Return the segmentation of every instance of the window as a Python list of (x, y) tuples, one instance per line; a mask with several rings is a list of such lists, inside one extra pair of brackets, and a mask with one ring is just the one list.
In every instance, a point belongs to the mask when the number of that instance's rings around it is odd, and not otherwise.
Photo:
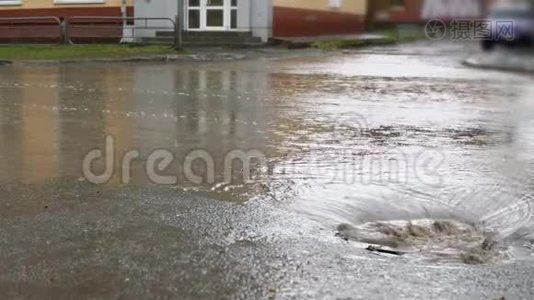
[(0, 5), (19, 5), (21, 4), (21, 0), (0, 0)]
[(54, 0), (54, 3), (57, 4), (94, 4), (105, 3), (105, 0)]
[(233, 29), (237, 29), (238, 25), (238, 0), (231, 0), (230, 21), (230, 28)]
[(394, 7), (404, 7), (405, 5), (404, 0), (391, 0), (391, 6)]
[(191, 29), (200, 29), (201, 27), (201, 5), (200, 0), (188, 0), (188, 28)]
[(340, 8), (341, 6), (341, 1), (343, 0), (329, 0), (329, 7), (332, 8)]

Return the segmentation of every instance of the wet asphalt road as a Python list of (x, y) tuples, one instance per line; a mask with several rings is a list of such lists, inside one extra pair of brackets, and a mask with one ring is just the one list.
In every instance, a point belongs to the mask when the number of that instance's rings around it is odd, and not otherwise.
[[(13, 65), (0, 68), (0, 216), (0, 291), (12, 298), (258, 298), (375, 298), (528, 299), (534, 297), (531, 206), (534, 138), (532, 111), (532, 76), (468, 69), (460, 63), (477, 48), (463, 45), (417, 43), (405, 45), (326, 54), (303, 52), (301, 57), (264, 58), (235, 62), (176, 64)], [(364, 250), (362, 245), (335, 237), (336, 226), (342, 223), (357, 224), (374, 221), (413, 220), (449, 218), (477, 224), (497, 234), (509, 254), (487, 264), (473, 266), (450, 260), (425, 261), (418, 254), (399, 257), (382, 256)], [(106, 137), (112, 137), (115, 155), (113, 176), (105, 185), (92, 185), (81, 170), (84, 156), (92, 150), (105, 148)], [(254, 150), (265, 155), (269, 168), (253, 168), (255, 180), (243, 183), (238, 165), (230, 183), (224, 183), (226, 156), (233, 150)], [(172, 152), (173, 165), (155, 173), (177, 178), (171, 185), (154, 184), (146, 171), (146, 162), (155, 149)], [(203, 178), (198, 184), (185, 175), (186, 159), (195, 150), (204, 150), (214, 162), (212, 183), (206, 165), (192, 163), (192, 170)], [(128, 151), (139, 151), (140, 158), (131, 163), (130, 180), (126, 185), (121, 160)], [(104, 170), (103, 159), (94, 163), (94, 174)]]

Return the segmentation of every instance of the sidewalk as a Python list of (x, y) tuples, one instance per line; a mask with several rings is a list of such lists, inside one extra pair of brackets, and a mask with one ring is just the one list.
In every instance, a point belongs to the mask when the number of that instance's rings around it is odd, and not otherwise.
[(333, 46), (337, 46), (338, 48), (360, 46), (379, 45), (395, 43), (395, 40), (388, 36), (376, 34), (352, 34), (350, 35), (328, 35), (309, 37), (287, 37), (273, 38), (274, 41), (282, 44), (287, 47), (292, 49), (297, 48), (305, 48), (329, 44)]
[(501, 49), (496, 49), (494, 52), (482, 53), (472, 56), (464, 61), (464, 65), (477, 68), (517, 72), (534, 73), (534, 55), (532, 55), (531, 50)]

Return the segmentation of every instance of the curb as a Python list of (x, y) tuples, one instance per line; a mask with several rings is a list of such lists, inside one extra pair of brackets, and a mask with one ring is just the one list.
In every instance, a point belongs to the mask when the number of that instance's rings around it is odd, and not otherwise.
[(281, 45), (288, 49), (320, 48), (320, 44), (325, 43), (330, 43), (339, 44), (339, 49), (357, 48), (373, 46), (388, 45), (395, 44), (398, 42), (385, 36), (379, 36), (381, 37), (367, 38), (354, 38), (332, 37), (326, 37), (314, 39), (308, 39), (304, 40), (287, 38), (283, 38), (273, 39), (274, 43)]
[[(16, 62), (34, 64), (64, 64), (87, 63), (134, 63), (151, 62), (155, 63), (182, 62), (199, 62), (222, 61), (232, 61), (243, 60), (247, 58), (247, 56), (243, 54), (204, 54), (182, 55), (163, 55), (143, 56), (139, 56), (123, 58), (97, 58), (87, 59), (88, 58), (77, 59), (41, 60), (25, 60), (13, 61)], [(2, 61), (0, 61), (0, 65), (2, 65)], [(8, 64), (14, 63), (10, 61)]]
[(471, 57), (463, 61), (462, 64), (466, 66), (486, 70), (504, 71), (508, 72), (527, 73), (534, 74), (534, 68), (524, 67), (526, 66), (513, 65), (515, 66), (507, 65), (501, 65), (493, 63), (484, 63), (479, 59), (475, 57)]

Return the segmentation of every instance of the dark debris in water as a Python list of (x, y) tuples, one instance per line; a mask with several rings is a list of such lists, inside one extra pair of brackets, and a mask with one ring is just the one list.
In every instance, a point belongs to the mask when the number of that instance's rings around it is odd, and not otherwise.
[(388, 254), (400, 256), (405, 254), (404, 252), (387, 249), (381, 248), (383, 247), (378, 247), (371, 245), (370, 245), (365, 249), (372, 252), (375, 252)]
[(484, 264), (494, 261), (498, 256), (496, 242), (491, 234), (485, 232), (476, 226), (452, 220), (436, 220), (420, 219), (422, 220), (371, 222), (355, 226), (348, 224), (342, 224), (338, 226), (336, 235), (345, 240), (369, 244), (366, 250), (379, 253), (398, 255), (421, 253), (423, 257), (432, 260), (454, 261), (469, 264)]
[(481, 128), (464, 128), (462, 129), (447, 129), (449, 136), (454, 140), (464, 145), (479, 145), (481, 146), (499, 143), (503, 143), (510, 142), (514, 138), (509, 134), (499, 132)]

